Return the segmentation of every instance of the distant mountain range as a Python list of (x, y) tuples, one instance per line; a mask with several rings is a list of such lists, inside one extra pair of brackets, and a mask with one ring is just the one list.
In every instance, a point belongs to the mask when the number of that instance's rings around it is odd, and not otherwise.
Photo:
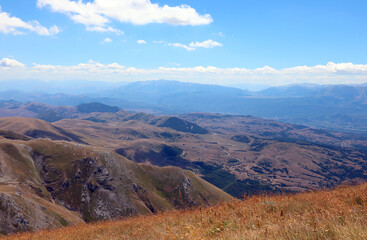
[[(181, 114), (195, 112), (205, 112), (212, 113), (249, 115), (333, 130), (344, 131), (367, 131), (367, 85), (309, 85), (303, 84), (269, 88), (256, 92), (252, 92), (238, 88), (160, 80), (156, 81), (135, 82), (120, 86), (109, 84), (97, 90), (101, 83), (93, 82), (91, 88), (87, 87), (81, 91), (77, 82), (75, 89), (66, 91), (64, 87), (60, 88), (60, 93), (43, 93), (48, 85), (44, 86), (40, 83), (39, 91), (33, 86), (28, 92), (9, 89), (15, 84), (7, 86), (8, 90), (0, 93), (0, 100), (8, 101), (12, 100), (20, 102), (37, 102), (51, 104), (57, 106), (63, 105), (72, 106), (85, 103), (96, 102), (119, 107), (130, 111), (163, 114)], [(4, 85), (0, 89), (5, 89)]]

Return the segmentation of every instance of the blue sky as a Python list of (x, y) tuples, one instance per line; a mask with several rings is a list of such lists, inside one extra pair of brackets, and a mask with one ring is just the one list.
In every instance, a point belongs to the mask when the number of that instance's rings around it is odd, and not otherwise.
[(256, 84), (280, 85), (298, 82), (313, 83), (358, 83), (367, 82), (367, 0), (239, 0), (233, 1), (199, 0), (91, 0), (87, 1), (57, 0), (0, 0), (0, 79), (51, 79), (67, 80), (80, 79), (114, 81), (148, 80), (162, 78), (196, 82), (225, 84)]

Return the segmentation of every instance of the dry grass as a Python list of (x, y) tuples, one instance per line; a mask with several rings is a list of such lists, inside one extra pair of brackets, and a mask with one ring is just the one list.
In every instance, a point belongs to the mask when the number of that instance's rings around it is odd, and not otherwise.
[(186, 211), (176, 211), (154, 216), (138, 217), (120, 221), (106, 222), (47, 231), (42, 231), (34, 233), (26, 233), (7, 237), (7, 239), (56, 239), (73, 239), (77, 240), (86, 239), (201, 239), (313, 239), (367, 239), (367, 183), (358, 186), (346, 187), (341, 187), (335, 190), (306, 193), (291, 195), (269, 197), (265, 196), (252, 197), (242, 201), (236, 201), (209, 208)]

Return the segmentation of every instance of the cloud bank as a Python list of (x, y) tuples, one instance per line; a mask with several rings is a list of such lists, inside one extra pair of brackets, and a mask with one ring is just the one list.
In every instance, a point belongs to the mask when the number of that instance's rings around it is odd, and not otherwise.
[(200, 15), (195, 9), (187, 5), (182, 5), (173, 7), (166, 5), (161, 6), (157, 3), (153, 3), (149, 0), (97, 0), (85, 2), (86, 1), (56, 0), (37, 0), (37, 6), (40, 8), (48, 7), (51, 11), (61, 13), (66, 15), (76, 23), (85, 25), (87, 30), (92, 31), (109, 31), (113, 32), (118, 30), (108, 25), (113, 21), (124, 23), (130, 23), (136, 25), (144, 25), (152, 23), (163, 23), (171, 25), (191, 25), (193, 26), (210, 24), (213, 20), (209, 14)]
[(19, 18), (12, 16), (11, 17), (9, 13), (2, 11), (1, 6), (0, 7), (0, 33), (18, 35), (25, 34), (28, 32), (34, 32), (38, 34), (39, 35), (48, 36), (52, 36), (57, 34), (60, 32), (59, 28), (55, 25), (49, 28), (43, 27), (39, 22), (35, 20), (26, 22)]
[(122, 82), (161, 79), (168, 79), (185, 81), (189, 82), (206, 83), (226, 85), (246, 83), (247, 84), (251, 83), (273, 85), (283, 85), (295, 83), (339, 84), (358, 84), (367, 82), (367, 65), (348, 63), (336, 63), (330, 62), (325, 65), (307, 66), (299, 66), (281, 69), (275, 69), (268, 66), (254, 69), (240, 68), (221, 68), (210, 66), (199, 66), (190, 68), (170, 67), (162, 67), (154, 69), (142, 69), (123, 66), (117, 63), (108, 64), (104, 64), (92, 61), (71, 66), (33, 64), (33, 66), (27, 66), (14, 59), (4, 58), (0, 60), (0, 80), (19, 79), (66, 80), (73, 80), (77, 79), (107, 81), (120, 81)]

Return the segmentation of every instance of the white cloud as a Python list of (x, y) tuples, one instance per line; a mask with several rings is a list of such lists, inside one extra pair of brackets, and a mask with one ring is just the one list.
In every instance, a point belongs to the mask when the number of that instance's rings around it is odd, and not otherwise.
[(180, 43), (168, 43), (169, 46), (177, 47), (179, 48), (183, 48), (189, 51), (193, 51), (197, 49), (198, 48), (208, 48), (221, 47), (223, 46), (221, 43), (214, 41), (210, 39), (207, 40), (202, 42), (192, 42), (188, 45), (187, 45)]
[(196, 49), (192, 47), (190, 47), (189, 46), (179, 43), (168, 43), (169, 46), (171, 46), (179, 48), (183, 48), (189, 51), (192, 51)]
[(104, 64), (92, 61), (70, 66), (33, 64), (35, 65), (28, 67), (19, 62), (14, 59), (3, 58), (0, 62), (0, 80), (13, 79), (71, 80), (75, 79), (96, 80), (106, 79), (106, 81), (130, 81), (160, 79), (170, 79), (190, 82), (220, 84), (224, 85), (246, 83), (251, 83), (273, 85), (280, 85), (296, 83), (338, 84), (358, 84), (367, 82), (367, 65), (348, 63), (334, 63), (330, 62), (325, 65), (307, 66), (299, 66), (281, 69), (275, 69), (268, 66), (254, 69), (242, 68), (222, 68), (211, 66), (198, 66), (189, 68), (179, 67), (162, 67), (154, 69), (141, 69), (133, 67), (126, 67), (116, 63), (108, 64)]
[(135, 25), (143, 25), (151, 23), (164, 23), (172, 25), (201, 25), (210, 24), (213, 20), (209, 14), (200, 15), (195, 9), (187, 5), (182, 5), (173, 7), (166, 5), (161, 6), (157, 3), (153, 3), (149, 0), (97, 0), (85, 2), (81, 0), (76, 1), (66, 0), (37, 0), (37, 5), (39, 8), (48, 7), (53, 11), (65, 14), (75, 22), (85, 25), (89, 29), (94, 29), (94, 27), (102, 27), (104, 28), (113, 21), (116, 21), (126, 23), (131, 23)]
[(111, 43), (113, 40), (110, 38), (106, 38), (101, 42), (102, 44), (107, 43)]
[(189, 46), (193, 48), (207, 48), (222, 47), (223, 45), (221, 43), (214, 41), (210, 39), (207, 40), (202, 42), (191, 42)]
[(91, 27), (87, 26), (89, 27), (86, 27), (87, 32), (88, 31), (99, 32), (105, 32), (114, 33), (118, 35), (123, 35), (124, 33), (124, 32), (118, 29), (117, 29), (110, 27), (93, 26)]
[(0, 7), (0, 32), (6, 34), (10, 34), (17, 35), (24, 34), (28, 31), (37, 33), (39, 35), (48, 36), (52, 36), (57, 34), (60, 32), (59, 28), (55, 25), (49, 28), (43, 27), (39, 22), (35, 20), (26, 22), (19, 18), (12, 16), (11, 17), (9, 13), (2, 11), (1, 6)]
[(14, 59), (4, 58), (0, 60), (0, 69), (1, 67), (8, 68), (12, 68), (17, 67), (15, 68), (24, 67), (26, 66), (22, 63)]
[(144, 40), (138, 40), (137, 43), (140, 44), (146, 44), (148, 43)]

